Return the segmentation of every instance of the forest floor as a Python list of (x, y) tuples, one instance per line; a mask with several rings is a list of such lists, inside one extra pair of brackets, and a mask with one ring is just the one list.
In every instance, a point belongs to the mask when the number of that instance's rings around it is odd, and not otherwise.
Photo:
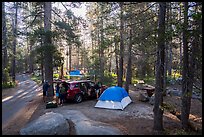
[[(97, 101), (98, 100), (87, 100), (82, 102), (78, 104), (71, 102), (69, 102), (57, 108), (49, 109), (45, 109), (45, 104), (42, 99), (42, 94), (27, 106), (24, 112), (22, 112), (23, 115), (18, 117), (10, 122), (6, 128), (2, 129), (3, 134), (19, 134), (20, 129), (25, 126), (28, 122), (32, 121), (47, 112), (53, 111), (53, 109), (77, 110), (81, 112), (86, 116), (92, 120), (103, 122), (120, 129), (124, 135), (152, 135), (153, 123), (153, 105), (147, 102), (141, 102), (138, 98), (141, 91), (137, 90), (134, 86), (131, 86), (129, 95), (133, 102), (128, 105), (124, 110), (116, 110), (96, 108), (94, 107)], [(168, 111), (164, 109), (163, 120), (163, 125), (165, 130), (165, 134), (171, 135), (182, 134), (194, 134), (192, 135), (202, 134), (201, 131), (197, 132), (192, 131), (188, 133), (181, 131), (181, 123), (179, 119), (174, 115)], [(190, 119), (196, 123), (202, 130), (202, 102), (196, 99), (192, 99), (191, 106), (191, 110)], [(178, 112), (180, 112), (181, 102), (181, 98), (177, 96), (164, 96), (163, 102), (173, 105)], [(36, 106), (38, 104), (35, 112), (31, 114), (27, 114), (32, 107)], [(173, 88), (180, 88), (179, 86)], [(74, 135), (72, 132), (69, 134)]]

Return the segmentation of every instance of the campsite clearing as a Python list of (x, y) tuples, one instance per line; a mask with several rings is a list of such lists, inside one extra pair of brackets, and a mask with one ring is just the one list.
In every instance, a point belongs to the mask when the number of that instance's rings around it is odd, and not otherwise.
[[(125, 135), (152, 135), (153, 121), (153, 105), (147, 102), (140, 102), (138, 99), (140, 90), (137, 90), (132, 86), (129, 95), (133, 102), (128, 105), (124, 110), (117, 110), (101, 108), (96, 108), (94, 107), (98, 100), (88, 100), (77, 104), (73, 102), (69, 102), (64, 105), (57, 108), (49, 109), (45, 109), (45, 103), (39, 97), (40, 104), (29, 120), (32, 121), (47, 112), (55, 111), (56, 112), (62, 110), (78, 110), (90, 119), (96, 121), (102, 122), (110, 125), (117, 128)], [(163, 124), (167, 134), (175, 135), (181, 133), (181, 125), (179, 119), (174, 115), (169, 112), (170, 111), (165, 110), (163, 116), (164, 124)], [(196, 99), (192, 99), (191, 108), (192, 119), (198, 123), (202, 124), (202, 102)], [(179, 110), (181, 101), (179, 96), (164, 96), (164, 102), (168, 103), (176, 107), (177, 110)], [(12, 122), (14, 123), (10, 123), (10, 128), (7, 129), (7, 133), (11, 133), (13, 129), (12, 125), (17, 125), (19, 122), (19, 118)], [(70, 135), (75, 135), (74, 125), (71, 125), (71, 130)], [(14, 131), (17, 132), (17, 129)], [(20, 127), (19, 129), (18, 131), (20, 131)], [(14, 127), (17, 128), (17, 126)]]

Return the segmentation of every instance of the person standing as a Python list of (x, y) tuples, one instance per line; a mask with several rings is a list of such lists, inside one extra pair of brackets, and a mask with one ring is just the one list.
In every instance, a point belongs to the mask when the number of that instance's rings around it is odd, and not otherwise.
[(65, 96), (66, 92), (65, 88), (62, 83), (58, 86), (60, 87), (59, 91), (60, 95), (60, 104), (63, 105), (65, 101)]
[(59, 96), (60, 92), (59, 94), (60, 87), (59, 85), (60, 85), (58, 82), (55, 88), (56, 90), (56, 102), (58, 106), (59, 104)]
[(100, 89), (102, 85), (101, 82), (97, 81), (95, 85), (94, 86), (96, 93), (96, 98), (98, 99), (100, 95)]
[(48, 91), (49, 87), (49, 85), (48, 81), (46, 81), (43, 86), (43, 101), (46, 102), (47, 98), (46, 99)]

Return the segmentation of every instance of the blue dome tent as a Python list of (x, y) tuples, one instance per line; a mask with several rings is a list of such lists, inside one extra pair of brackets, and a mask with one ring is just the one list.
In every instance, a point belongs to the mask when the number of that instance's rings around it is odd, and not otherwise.
[(70, 76), (76, 76), (80, 75), (80, 70), (74, 70), (70, 71)]
[(99, 98), (98, 102), (96, 103), (95, 107), (102, 108), (115, 109), (119, 109), (123, 110), (128, 104), (132, 102), (132, 101), (129, 96), (126, 90), (125, 89), (118, 86), (114, 86), (107, 88), (101, 95)]

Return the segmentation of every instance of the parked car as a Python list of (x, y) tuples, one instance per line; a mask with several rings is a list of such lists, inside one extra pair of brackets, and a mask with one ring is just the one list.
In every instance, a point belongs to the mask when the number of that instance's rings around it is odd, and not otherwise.
[[(83, 101), (83, 100), (90, 99), (96, 99), (96, 94), (94, 86), (96, 84), (93, 81), (89, 80), (80, 80), (78, 81), (55, 81), (55, 83), (59, 82), (61, 83), (65, 83), (62, 85), (65, 85), (65, 88), (67, 92), (65, 99), (68, 100), (72, 100), (76, 102), (77, 103), (79, 103)], [(100, 94), (105, 90), (104, 86), (102, 86)]]

